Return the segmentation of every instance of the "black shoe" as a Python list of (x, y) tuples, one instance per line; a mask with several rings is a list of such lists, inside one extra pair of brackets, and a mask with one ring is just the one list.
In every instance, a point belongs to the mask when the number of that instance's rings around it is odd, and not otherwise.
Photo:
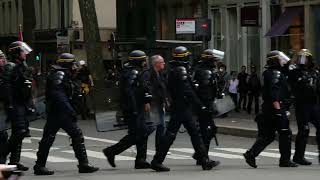
[(151, 165), (151, 169), (152, 169), (158, 172), (166, 172), (170, 171), (170, 168), (167, 167), (162, 164), (152, 162)]
[(199, 160), (198, 159), (198, 158), (195, 153), (194, 153), (192, 157), (195, 161), (196, 159), (196, 165), (198, 166), (202, 165), (201, 161)]
[(294, 162), (300, 165), (304, 165), (307, 166), (312, 165), (312, 162), (311, 162), (304, 158), (293, 158), (293, 162)]
[(280, 161), (279, 166), (280, 167), (298, 167), (298, 165), (290, 160), (286, 161)]
[(53, 175), (54, 173), (55, 172), (48, 169), (45, 167), (41, 167), (37, 165), (36, 164), (33, 168), (34, 170), (34, 174), (37, 175), (41, 176), (48, 175)]
[(107, 159), (109, 163), (112, 167), (116, 167), (115, 160), (115, 154), (114, 156), (108, 148), (107, 148), (103, 150), (103, 152)]
[(202, 169), (205, 170), (210, 170), (215, 167), (219, 165), (221, 163), (219, 161), (207, 160), (206, 162), (202, 164)]
[(135, 164), (135, 169), (150, 169), (151, 166), (150, 163), (149, 163), (146, 161), (136, 161)]
[(99, 168), (95, 167), (90, 164), (80, 164), (79, 166), (78, 164), (79, 173), (91, 173), (95, 172), (99, 170)]
[(22, 171), (28, 171), (29, 169), (29, 167), (27, 167), (20, 163), (9, 163), (9, 165), (16, 165), (17, 166), (17, 170)]
[(247, 152), (243, 154), (243, 155), (245, 159), (247, 164), (252, 167), (255, 168), (257, 168), (255, 157), (250, 154), (251, 153), (247, 151)]

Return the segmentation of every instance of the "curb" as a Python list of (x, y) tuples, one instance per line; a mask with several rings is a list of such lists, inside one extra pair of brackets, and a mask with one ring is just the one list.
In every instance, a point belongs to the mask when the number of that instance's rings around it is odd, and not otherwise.
[[(257, 129), (247, 128), (241, 128), (234, 126), (229, 126), (217, 125), (218, 129), (218, 134), (222, 134), (227, 135), (237, 136), (251, 138), (256, 138), (257, 134)], [(315, 145), (317, 144), (316, 137), (315, 135), (310, 135), (308, 140), (308, 144)], [(292, 141), (295, 141), (297, 133), (295, 132), (294, 131)]]

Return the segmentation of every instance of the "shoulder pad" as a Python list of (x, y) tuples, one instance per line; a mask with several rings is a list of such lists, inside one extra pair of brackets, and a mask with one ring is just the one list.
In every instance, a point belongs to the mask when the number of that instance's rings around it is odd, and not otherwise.
[(62, 71), (58, 71), (53, 74), (53, 79), (52, 79), (54, 84), (57, 85), (61, 84), (62, 83), (65, 76), (65, 73)]
[(12, 71), (16, 66), (16, 64), (11, 62), (9, 62), (5, 64), (4, 69), (6, 71)]
[(176, 69), (180, 79), (182, 80), (186, 80), (188, 77), (187, 69), (185, 67), (181, 66), (177, 67)]
[(299, 68), (296, 66), (298, 65), (292, 64), (291, 65), (290, 64), (288, 68), (290, 72), (291, 71)]
[(273, 72), (272, 81), (273, 85), (274, 84), (278, 83), (281, 76), (281, 72), (277, 70), (274, 70)]

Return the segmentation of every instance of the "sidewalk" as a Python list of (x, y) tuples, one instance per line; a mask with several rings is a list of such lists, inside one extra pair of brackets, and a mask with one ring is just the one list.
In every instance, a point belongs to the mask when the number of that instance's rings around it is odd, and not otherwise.
[[(255, 122), (254, 121), (255, 115), (248, 115), (245, 111), (241, 111), (240, 113), (233, 112), (228, 114), (228, 117), (224, 118), (219, 118), (215, 119), (216, 124), (219, 128), (218, 129), (218, 133), (223, 134), (238, 136), (245, 137), (255, 138), (257, 134), (257, 126)], [(315, 129), (311, 124), (310, 126), (310, 132), (309, 143), (312, 144), (317, 144), (316, 142)], [(293, 132), (293, 140), (295, 139), (297, 132), (297, 125), (295, 120), (291, 120), (290, 122), (290, 126)]]

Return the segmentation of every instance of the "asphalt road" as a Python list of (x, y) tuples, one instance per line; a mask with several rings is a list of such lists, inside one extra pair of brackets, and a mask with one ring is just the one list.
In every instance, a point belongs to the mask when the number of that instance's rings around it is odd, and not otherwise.
[[(220, 147), (213, 146), (210, 150), (210, 154), (211, 158), (221, 161), (221, 165), (210, 171), (202, 171), (200, 167), (195, 166), (195, 162), (191, 157), (193, 151), (188, 134), (179, 134), (173, 146), (170, 151), (171, 155), (167, 156), (165, 163), (171, 168), (171, 172), (159, 173), (149, 170), (134, 170), (135, 147), (133, 147), (119, 156), (117, 156), (117, 167), (113, 168), (109, 165), (101, 152), (102, 149), (115, 143), (125, 135), (126, 131), (119, 131), (99, 133), (96, 130), (94, 121), (81, 121), (80, 124), (86, 137), (86, 143), (89, 159), (92, 164), (101, 168), (101, 170), (93, 174), (78, 174), (76, 165), (77, 163), (72, 150), (68, 136), (63, 132), (59, 132), (49, 157), (47, 167), (55, 171), (55, 175), (51, 176), (34, 176), (31, 169), (20, 179), (27, 180), (47, 179), (52, 180), (60, 179), (67, 180), (93, 180), (110, 179), (114, 180), (121, 179), (139, 180), (144, 179), (160, 180), (167, 179), (216, 179), (231, 180), (254, 179), (265, 180), (280, 179), (284, 180), (305, 179), (319, 179), (320, 173), (320, 167), (317, 160), (318, 155), (316, 146), (309, 145), (307, 151), (307, 157), (313, 162), (313, 166), (305, 167), (301, 166), (297, 168), (278, 168), (278, 161), (279, 154), (277, 150), (277, 142), (273, 143), (261, 155), (257, 161), (259, 166), (258, 169), (253, 169), (247, 166), (243, 159), (242, 154), (245, 150), (251, 146), (255, 139), (223, 135), (219, 135)], [(23, 146), (22, 161), (25, 165), (32, 167), (34, 164), (37, 148), (42, 135), (43, 122), (39, 121), (31, 123), (31, 130), (32, 138), (25, 139)], [(148, 160), (151, 160), (154, 153), (154, 134), (149, 138), (148, 153)]]

